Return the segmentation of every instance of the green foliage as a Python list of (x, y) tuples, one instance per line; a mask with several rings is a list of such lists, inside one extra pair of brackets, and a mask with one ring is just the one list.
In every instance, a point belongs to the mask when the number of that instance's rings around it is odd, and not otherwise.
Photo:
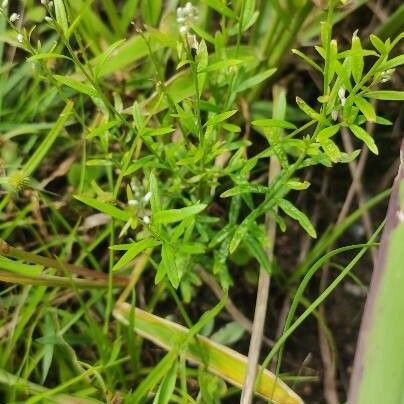
[[(234, 355), (237, 381), (228, 375), (226, 350), (211, 341), (232, 345), (242, 337), (245, 328), (231, 321), (211, 335), (207, 352), (218, 352), (220, 363), (211, 362), (194, 337), (221, 311), (225, 299), (193, 327), (184, 304), (195, 303), (204, 270), (220, 285), (224, 296), (235, 283), (257, 272), (259, 266), (274, 275), (278, 266), (267, 257), (267, 221), (273, 221), (284, 232), (292, 219), (312, 238), (318, 237), (308, 213), (302, 211), (296, 195), (310, 187), (304, 168), (350, 163), (361, 151), (348, 154), (341, 150), (340, 131), (348, 128), (357, 149), (365, 145), (378, 155), (377, 141), (366, 130), (366, 123), (390, 124), (378, 115), (373, 100), (403, 101), (403, 93), (383, 86), (404, 62), (403, 56), (394, 53), (403, 37), (387, 38), (371, 35), (369, 44), (355, 32), (347, 49), (340, 49), (332, 36), (332, 24), (345, 14), (330, 1), (328, 11), (314, 10), (312, 1), (258, 2), (254, 0), (177, 2), (127, 0), (119, 10), (111, 0), (57, 0), (52, 3), (27, 1), (24, 16), (11, 15), (4, 2), (0, 18), (0, 95), (1, 163), (0, 236), (27, 249), (20, 254), (7, 256), (6, 248), (0, 253), (0, 280), (29, 286), (4, 291), (5, 319), (0, 325), (10, 336), (0, 343), (0, 379), (8, 402), (75, 399), (93, 402), (115, 402), (144, 402), (198, 402), (231, 397), (222, 380), (241, 386), (245, 361)], [(291, 103), (283, 87), (272, 101), (267, 99), (268, 90), (284, 73), (281, 62), (299, 37), (320, 38), (313, 58), (296, 49), (292, 52), (306, 62), (323, 85), (314, 98), (304, 94)], [(169, 301), (171, 295), (189, 329), (176, 332), (161, 319), (138, 324), (134, 305), (139, 302), (153, 312), (158, 303)], [(145, 368), (141, 336), (147, 336), (162, 347), (173, 349), (161, 359), (157, 351), (152, 370)], [(287, 287), (306, 275), (292, 309), (301, 301), (304, 287), (319, 266), (309, 260), (289, 280), (279, 276)], [(116, 314), (118, 294), (126, 286), (121, 298), (132, 298), (131, 312)], [(319, 236), (317, 262), (335, 238)], [(280, 173), (267, 180), (268, 159), (279, 161)], [(324, 300), (325, 295), (314, 302), (296, 323), (295, 328)], [(184, 361), (191, 351), (200, 366), (198, 373)], [(259, 393), (269, 399), (273, 376), (265, 373), (271, 387), (260, 386)], [(188, 391), (187, 379), (199, 382), (199, 393)], [(291, 325), (282, 336), (283, 342), (294, 331)], [(142, 287), (135, 288), (142, 275)]]

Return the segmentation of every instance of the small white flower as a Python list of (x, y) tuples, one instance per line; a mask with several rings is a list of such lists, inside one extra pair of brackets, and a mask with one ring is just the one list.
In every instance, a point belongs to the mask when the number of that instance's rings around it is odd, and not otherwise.
[(45, 16), (44, 19), (46, 22), (51, 22), (52, 20), (52, 18), (48, 16)]
[(47, 1), (48, 0), (42, 0), (40, 1), (42, 5), (46, 5)]
[(16, 38), (19, 43), (22, 43), (23, 41), (23, 35), (22, 34), (18, 34)]
[(131, 200), (128, 200), (128, 205), (132, 207), (134, 207), (138, 205), (139, 204), (138, 200), (133, 199), (129, 199)]
[(146, 224), (150, 224), (151, 220), (150, 222), (150, 217), (146, 215), (143, 217), (143, 222)]
[(143, 198), (143, 200), (145, 203), (149, 202), (152, 196), (152, 192), (149, 191)]
[(190, 47), (192, 49), (198, 50), (198, 48), (199, 44), (195, 35), (190, 35), (190, 33), (187, 37), (187, 40)]
[(53, 1), (49, 1), (48, 6), (50, 8), (54, 7), (53, 6)]
[(12, 13), (9, 19), (10, 22), (13, 23), (18, 20), (20, 19), (20, 15), (16, 13)]
[(188, 27), (184, 25), (182, 26), (180, 26), (179, 31), (181, 34), (186, 34), (188, 31)]
[(338, 91), (338, 96), (340, 99), (342, 107), (343, 106), (344, 106), (346, 101), (345, 94), (345, 88), (341, 87)]
[(331, 116), (333, 120), (333, 121), (337, 121), (338, 117), (338, 111), (336, 110), (332, 110), (331, 115)]

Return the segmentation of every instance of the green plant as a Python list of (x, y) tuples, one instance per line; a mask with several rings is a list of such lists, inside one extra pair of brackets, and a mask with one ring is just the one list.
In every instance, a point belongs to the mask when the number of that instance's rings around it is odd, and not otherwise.
[[(371, 100), (403, 100), (403, 92), (378, 89), (404, 61), (402, 55), (390, 56), (404, 36), (383, 40), (371, 34), (372, 49), (364, 49), (356, 32), (349, 48), (341, 51), (332, 36), (333, 22), (341, 16), (340, 2), (329, 1), (326, 13), (317, 13), (310, 1), (260, 4), (253, 0), (237, 0), (230, 6), (221, 1), (203, 0), (198, 7), (170, 2), (164, 8), (161, 1), (126, 1), (122, 13), (109, 1), (55, 1), (39, 7), (29, 4), (31, 26), (19, 25), (22, 17), (3, 8), (3, 40), (28, 56), (28, 61), (3, 65), (1, 112), (11, 126), (4, 136), (5, 175), (0, 179), (5, 193), (0, 203), (0, 211), (14, 219), (3, 225), (1, 237), (14, 245), (19, 224), (35, 240), (33, 253), (1, 244), (0, 279), (10, 283), (42, 286), (21, 288), (21, 303), (15, 308), (22, 321), (2, 349), (2, 367), (15, 375), (17, 384), (34, 376), (44, 384), (54, 361), (63, 364), (54, 389), (39, 392), (35, 386), (29, 389), (31, 403), (80, 385), (76, 392), (84, 397), (112, 401), (111, 394), (121, 388), (137, 401), (152, 392), (155, 402), (197, 401), (188, 393), (186, 379), (197, 377), (200, 386), (199, 399), (208, 401), (213, 387), (230, 394), (218, 379), (205, 376), (210, 364), (204, 362), (197, 376), (185, 363), (204, 321), (193, 326), (183, 305), (193, 302), (202, 282), (196, 268), (204, 268), (219, 281), (225, 295), (236, 282), (230, 265), (244, 266), (253, 259), (261, 269), (261, 277), (275, 273), (273, 251), (266, 248), (277, 227), (284, 232), (290, 216), (314, 239), (318, 235), (308, 216), (295, 205), (295, 194), (311, 186), (302, 173), (305, 168), (352, 162), (361, 152), (346, 153), (340, 149), (339, 132), (346, 128), (375, 154), (379, 153), (375, 140), (365, 129), (366, 121), (388, 126), (391, 122), (377, 115)], [(139, 300), (134, 288), (142, 275), (154, 281), (147, 309), (152, 311), (160, 299), (170, 294), (190, 331), (184, 343), (168, 354), (150, 371), (139, 368), (143, 342), (132, 334), (139, 331), (135, 310), (125, 318), (129, 331), (123, 331), (113, 318), (129, 297), (133, 306)], [(292, 51), (321, 76), (322, 88), (317, 97), (317, 107), (297, 97), (297, 107), (288, 104), (286, 88), (276, 85), (264, 114), (250, 113), (245, 104), (258, 102), (281, 65), (281, 59), (297, 37), (300, 26), (309, 16), (325, 18), (320, 33), (319, 60), (314, 60), (297, 49)], [(91, 338), (95, 360), (67, 357), (74, 342), (64, 335), (71, 329), (86, 336), (77, 343), (82, 348)], [(73, 314), (67, 306), (59, 314), (50, 308), (64, 287), (71, 287), (80, 314)], [(29, 326), (30, 336), (40, 332), (39, 346), (26, 342), (20, 366), (13, 363), (11, 351), (21, 344), (24, 328)], [(317, 264), (309, 261), (284, 284), (305, 286)], [(46, 185), (60, 177), (64, 178), (63, 197), (46, 193)], [(66, 158), (63, 165), (44, 178), (48, 156), (57, 161)], [(254, 381), (258, 354), (238, 376), (245, 373)], [(281, 338), (290, 335), (294, 306)], [(28, 93), (18, 100), (7, 82), (20, 92), (29, 86)], [(18, 398), (18, 387), (7, 392), (8, 400)], [(262, 42), (258, 39), (268, 24), (272, 27)], [(140, 21), (132, 34), (130, 22), (137, 17)], [(131, 366), (131, 377), (125, 378), (125, 366)], [(371, 244), (361, 245), (360, 258)], [(309, 26), (316, 36), (316, 19)], [(331, 255), (315, 256), (318, 263)], [(38, 311), (34, 310), (41, 300), (46, 302)], [(130, 394), (133, 382), (140, 386)], [(83, 260), (96, 271), (83, 267)], [(332, 242), (321, 240), (327, 249)], [(64, 263), (74, 257), (75, 265)], [(291, 28), (285, 32), (291, 14)], [(171, 340), (164, 347), (174, 347)], [(44, 220), (41, 209), (49, 216)]]

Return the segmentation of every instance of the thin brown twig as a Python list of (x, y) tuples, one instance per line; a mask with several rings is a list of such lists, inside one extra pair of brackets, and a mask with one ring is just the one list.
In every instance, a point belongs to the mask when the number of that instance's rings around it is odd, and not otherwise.
[[(246, 375), (242, 392), (240, 404), (251, 404), (254, 391), (255, 381), (263, 336), (269, 294), (270, 282), (270, 275), (264, 268), (260, 268), (259, 275), (258, 288), (254, 316), (252, 332), (249, 347)], [(273, 252), (276, 228), (276, 224), (273, 218), (267, 215), (266, 220), (267, 236), (269, 244), (266, 251), (269, 261), (273, 262)], [(270, 161), (268, 180), (270, 184), (273, 179), (280, 171), (280, 164), (276, 157), (272, 157)]]

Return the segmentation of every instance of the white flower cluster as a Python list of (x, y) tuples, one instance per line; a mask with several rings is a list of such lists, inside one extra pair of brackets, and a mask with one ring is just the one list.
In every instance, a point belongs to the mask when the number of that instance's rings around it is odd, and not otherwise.
[(389, 69), (387, 70), (386, 70), (381, 73), (380, 80), (381, 83), (384, 83), (391, 80), (393, 73), (394, 75), (395, 69)]
[[(132, 207), (136, 207), (140, 206), (144, 209), (147, 204), (149, 203), (152, 196), (152, 192), (150, 192), (150, 191), (143, 195), (141, 194), (143, 193), (141, 187), (134, 178), (131, 182), (130, 186), (132, 190), (134, 195), (133, 199), (129, 199), (128, 201), (128, 205)], [(151, 219), (146, 213), (142, 218), (144, 224), (151, 224)]]
[(191, 2), (187, 2), (185, 6), (183, 7), (178, 7), (177, 10), (177, 22), (180, 26), (179, 30), (181, 34), (187, 34), (189, 30), (189, 26), (198, 19), (198, 15), (196, 7), (193, 6)]

